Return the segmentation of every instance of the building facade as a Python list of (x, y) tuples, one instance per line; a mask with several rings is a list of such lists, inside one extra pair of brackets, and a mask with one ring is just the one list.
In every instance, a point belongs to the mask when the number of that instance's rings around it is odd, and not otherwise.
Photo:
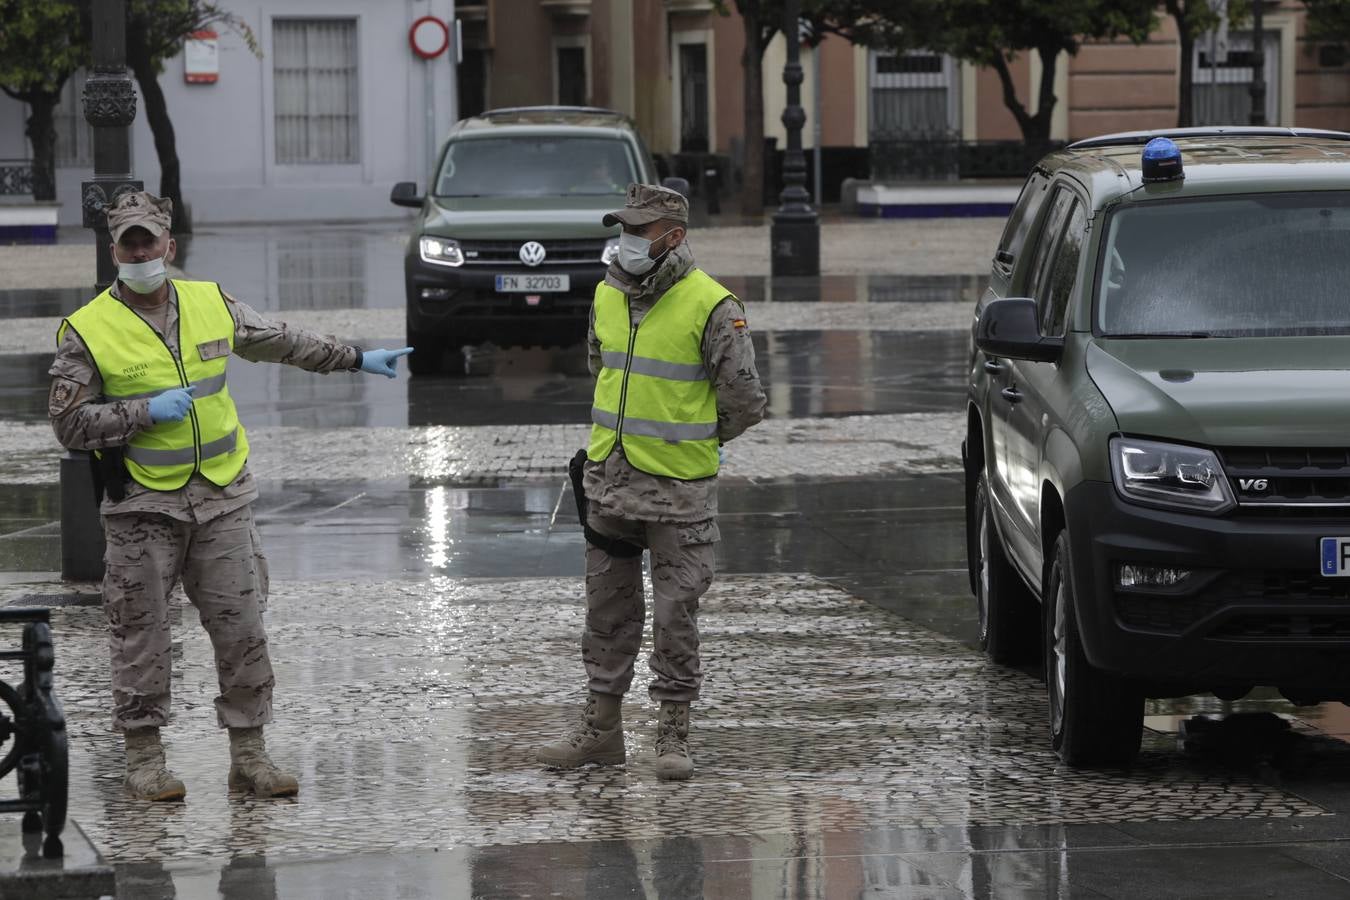
[[(609, 107), (630, 114), (656, 154), (717, 154), (734, 170), (744, 153), (743, 24), (735, 14), (721, 15), (710, 0), (388, 0), (224, 0), (257, 34), (260, 53), (255, 56), (238, 35), (221, 32), (218, 79), (212, 84), (189, 82), (181, 56), (161, 76), (177, 135), (184, 193), (197, 223), (361, 219), (402, 215), (386, 201), (394, 181), (426, 183), (434, 148), (456, 118), (494, 107), (559, 103)], [(877, 52), (832, 36), (803, 52), (804, 146), (846, 153), (865, 170), (868, 147), (885, 141), (1014, 142), (1022, 137), (995, 72), (937, 54)], [(1091, 43), (1057, 62), (1051, 138), (1067, 140), (1114, 131), (1175, 125), (1181, 64), (1175, 24), (1160, 11), (1160, 26), (1145, 44)], [(1265, 29), (1268, 123), (1350, 130), (1350, 71), (1343, 51), (1310, 42), (1300, 1), (1267, 2)], [(1215, 53), (1206, 35), (1196, 43), (1193, 96), (1196, 124), (1244, 122), (1249, 110), (1251, 33), (1233, 28), (1224, 53)], [(90, 175), (92, 140), (77, 107), (81, 75), (71, 81), (58, 116), (61, 223), (79, 223), (78, 184)], [(785, 41), (780, 34), (763, 55), (765, 134), (783, 144)], [(409, 28), (424, 15), (454, 24), (460, 39), (436, 59), (422, 60), (409, 49)], [(21, 105), (0, 97), (0, 158), (28, 157)], [(159, 182), (153, 138), (142, 115), (133, 127), (134, 174), (152, 188)], [(1034, 55), (1022, 55), (1010, 65), (1017, 91), (1032, 113), (1042, 69)]]

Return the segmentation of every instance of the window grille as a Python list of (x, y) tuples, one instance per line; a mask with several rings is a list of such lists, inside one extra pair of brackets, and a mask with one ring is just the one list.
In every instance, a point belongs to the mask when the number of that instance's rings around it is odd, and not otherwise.
[(356, 20), (352, 19), (276, 19), (273, 28), (275, 147), (277, 164), (338, 163), (359, 163), (359, 124)]

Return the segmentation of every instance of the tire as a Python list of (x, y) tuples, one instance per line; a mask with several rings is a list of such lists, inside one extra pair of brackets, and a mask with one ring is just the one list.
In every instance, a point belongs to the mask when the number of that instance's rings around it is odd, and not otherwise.
[(1137, 755), (1140, 747), (1144, 709), (1143, 696), (1124, 679), (1092, 667), (1085, 656), (1076, 619), (1076, 607), (1067, 532), (1060, 532), (1054, 546), (1054, 555), (1045, 595), (1045, 663), (1052, 747), (1064, 763), (1078, 768), (1129, 764)]
[(1006, 557), (993, 516), (986, 473), (980, 472), (972, 498), (973, 505), (968, 519), (973, 529), (968, 544), (978, 614), (980, 647), (995, 664), (1016, 665), (1036, 662), (1040, 654), (1040, 613), (1036, 601)]

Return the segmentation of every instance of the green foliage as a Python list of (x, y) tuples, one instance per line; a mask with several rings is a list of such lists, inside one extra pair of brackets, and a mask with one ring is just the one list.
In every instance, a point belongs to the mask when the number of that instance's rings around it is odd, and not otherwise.
[(76, 0), (0, 0), (0, 88), (14, 98), (28, 102), (36, 95), (58, 95), (68, 77), (85, 62), (89, 50), (81, 25), (80, 9)]
[(1314, 40), (1336, 42), (1350, 42), (1350, 0), (1303, 0), (1308, 13), (1307, 21), (1308, 37)]
[(127, 0), (127, 32), (129, 52), (145, 53), (157, 72), (162, 71), (165, 62), (181, 52), (186, 37), (195, 31), (220, 26), (238, 34), (256, 56), (260, 56), (259, 45), (252, 30), (243, 19), (208, 0)]
[(898, 48), (922, 48), (947, 54), (981, 65), (995, 65), (1021, 51), (1036, 50), (1046, 55), (1062, 52), (1076, 53), (1084, 39), (1105, 39), (1126, 38), (1139, 44), (1156, 28), (1155, 0), (892, 0), (882, 14), (896, 26), (892, 33), (899, 38)]

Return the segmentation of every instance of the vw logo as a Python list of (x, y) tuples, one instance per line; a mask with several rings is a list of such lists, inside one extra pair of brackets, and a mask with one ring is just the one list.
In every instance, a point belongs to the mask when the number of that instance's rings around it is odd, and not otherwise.
[(546, 256), (545, 248), (538, 241), (530, 241), (525, 243), (520, 247), (519, 256), (521, 262), (528, 266), (534, 267), (540, 265), (544, 260)]

